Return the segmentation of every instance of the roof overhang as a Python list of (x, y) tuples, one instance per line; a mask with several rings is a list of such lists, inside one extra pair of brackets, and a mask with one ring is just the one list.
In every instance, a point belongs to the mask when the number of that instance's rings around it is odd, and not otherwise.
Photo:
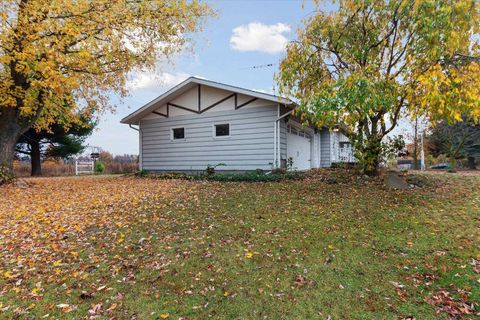
[(290, 106), (295, 104), (291, 100), (281, 97), (269, 94), (247, 89), (212, 81), (194, 77), (190, 77), (176, 86), (166, 92), (129, 115), (125, 117), (121, 120), (121, 123), (128, 124), (138, 124), (141, 119), (164, 104), (168, 103), (191, 89), (199, 85), (203, 85), (236, 93), (285, 105)]

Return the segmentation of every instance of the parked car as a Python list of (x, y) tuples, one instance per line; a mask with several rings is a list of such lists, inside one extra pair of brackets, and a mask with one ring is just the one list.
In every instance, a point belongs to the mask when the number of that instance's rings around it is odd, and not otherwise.
[(445, 163), (440, 163), (436, 165), (431, 166), (430, 169), (450, 169), (451, 167), (449, 163), (443, 162)]

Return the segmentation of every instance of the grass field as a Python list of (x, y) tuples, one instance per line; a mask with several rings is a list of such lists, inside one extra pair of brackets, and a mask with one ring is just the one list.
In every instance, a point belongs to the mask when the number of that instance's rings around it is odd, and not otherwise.
[(479, 318), (480, 279), (480, 176), (452, 174), (427, 175), (428, 185), (405, 191), (388, 191), (378, 179), (364, 180), (341, 171), (320, 171), (304, 180), (275, 183), (225, 183), (193, 181), (141, 179), (132, 177), (39, 178), (27, 180), (29, 187), (0, 187), (0, 318), (127, 319), (447, 319), (458, 315), (462, 320)]

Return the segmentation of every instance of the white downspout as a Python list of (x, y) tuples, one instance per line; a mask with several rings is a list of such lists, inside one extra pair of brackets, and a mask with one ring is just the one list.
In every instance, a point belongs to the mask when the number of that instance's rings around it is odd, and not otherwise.
[[(278, 160), (279, 162), (280, 158), (280, 125), (279, 121), (289, 115), (294, 111), (292, 110), (291, 110), (287, 112), (280, 116), (279, 114), (280, 112), (280, 107), (277, 114), (279, 115), (277, 119), (274, 122), (274, 168), (278, 168), (277, 161)], [(277, 133), (277, 127), (278, 129), (278, 134)], [(278, 155), (278, 159), (277, 160), (277, 155)], [(277, 137), (277, 135), (278, 136), (278, 140)]]
[(277, 126), (275, 121), (274, 124), (274, 131), (273, 148), (273, 161), (272, 168), (276, 168), (277, 167), (276, 160), (277, 160), (276, 157), (277, 153), (276, 152), (276, 142)]
[(421, 171), (425, 171), (426, 169), (425, 161), (424, 144), (424, 134), (422, 131), (421, 140), (421, 152), (420, 156), (421, 160)]
[[(281, 167), (281, 160), (280, 143), (281, 135), (280, 122), (278, 121), (276, 122), (277, 128), (277, 142), (276, 140), (277, 146), (277, 162), (278, 166), (276, 167)], [(277, 118), (280, 117), (280, 104), (278, 104), (277, 107)]]
[(131, 125), (133, 124), (129, 124), (129, 127), (134, 130), (139, 132), (139, 169), (141, 172), (142, 168), (142, 133), (140, 129), (140, 125), (139, 124), (139, 128), (136, 128)]
[(278, 126), (277, 133), (277, 155), (278, 167), (281, 167), (281, 151), (280, 144), (281, 136), (280, 121), (277, 121), (277, 128)]

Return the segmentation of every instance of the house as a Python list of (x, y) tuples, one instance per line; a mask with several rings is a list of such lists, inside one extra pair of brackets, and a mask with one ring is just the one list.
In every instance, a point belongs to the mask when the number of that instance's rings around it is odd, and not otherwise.
[[(412, 159), (398, 159), (397, 162), (397, 168), (400, 170), (410, 170), (414, 169), (414, 165), (415, 161)], [(417, 160), (417, 167), (415, 168), (421, 168), (421, 161), (419, 160)]]
[(196, 171), (205, 170), (208, 165), (224, 164), (216, 170), (235, 171), (244, 171), (260, 169), (267, 171), (275, 167), (286, 167), (288, 162), (295, 170), (307, 170), (313, 168), (328, 167), (337, 162), (352, 162), (353, 158), (351, 148), (347, 138), (338, 132), (332, 132), (325, 128), (304, 127), (297, 118), (291, 114), (295, 104), (285, 98), (194, 77), (191, 77), (121, 120), (122, 122), (139, 131), (139, 159), (140, 169), (151, 171)]

